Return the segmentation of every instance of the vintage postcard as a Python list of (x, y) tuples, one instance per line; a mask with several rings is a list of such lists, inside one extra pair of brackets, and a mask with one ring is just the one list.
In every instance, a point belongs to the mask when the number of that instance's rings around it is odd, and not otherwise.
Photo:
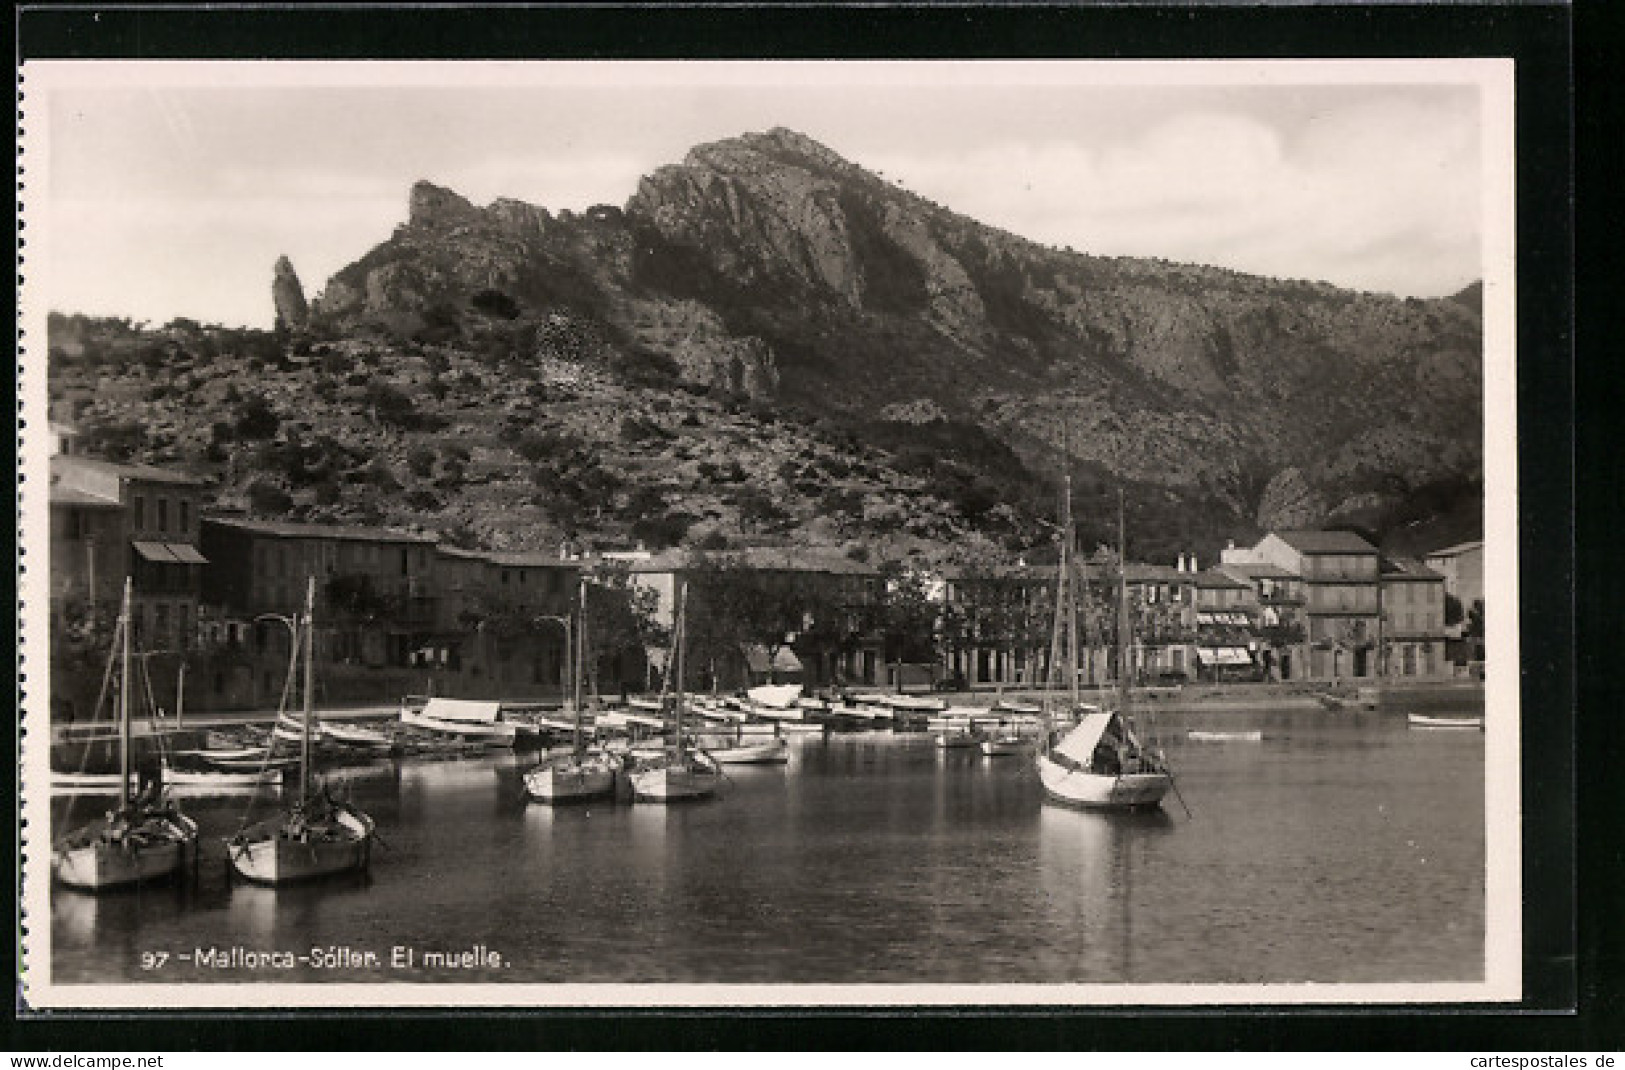
[(22, 68), (21, 508), (23, 1005), (27, 1008), (1511, 1004), (1521, 997), (1512, 60), (1308, 62), (26, 62)]

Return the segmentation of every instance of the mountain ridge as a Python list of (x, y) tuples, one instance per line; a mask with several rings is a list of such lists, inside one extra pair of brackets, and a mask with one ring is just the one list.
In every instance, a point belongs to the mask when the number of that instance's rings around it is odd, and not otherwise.
[[(1059, 250), (981, 223), (889, 182), (800, 133), (778, 128), (701, 145), (643, 177), (624, 205), (555, 212), (506, 197), (480, 208), (455, 191), (421, 180), (409, 189), (406, 218), (385, 241), (334, 274), (310, 304), (308, 338), (397, 351), (438, 347), (494, 361), (511, 390), (532, 389), (559, 360), (604, 369), (645, 403), (684, 406), (701, 395), (836, 429), (884, 443), (893, 460), (931, 441), (957, 442), (951, 469), (920, 468), (925, 477), (1004, 483), (1031, 498), (1040, 475), (1070, 466), (1084, 483), (1136, 485), (1167, 519), (1234, 531), (1355, 519), (1383, 524), (1440, 487), (1470, 488), (1481, 483), (1481, 289), (1429, 300), (1356, 292), (1319, 282), (1279, 280), (1218, 268)], [(894, 412), (929, 413), (929, 419), (890, 420)]]

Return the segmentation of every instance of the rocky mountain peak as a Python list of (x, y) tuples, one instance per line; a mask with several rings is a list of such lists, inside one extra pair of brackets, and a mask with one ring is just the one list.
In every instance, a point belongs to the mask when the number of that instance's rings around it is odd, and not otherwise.
[(452, 190), (438, 186), (425, 180), (414, 183), (410, 193), (408, 223), (411, 227), (430, 230), (439, 230), (478, 221), (481, 213), (472, 203)]
[(284, 254), (276, 261), (273, 271), (272, 293), (276, 326), (283, 329), (302, 329), (308, 322), (309, 310), (301, 282), (289, 258)]

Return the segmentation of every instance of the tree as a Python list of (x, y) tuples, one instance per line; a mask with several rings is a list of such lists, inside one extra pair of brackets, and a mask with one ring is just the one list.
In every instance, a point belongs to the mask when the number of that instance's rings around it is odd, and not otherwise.
[(692, 559), (689, 571), (689, 664), (708, 667), (714, 678), (718, 666), (745, 645), (760, 647), (767, 655), (770, 683), (775, 678), (775, 662), (781, 650), (806, 636), (824, 642), (841, 640), (840, 611), (817, 574), (785, 569), (757, 569), (734, 557), (699, 554)]
[(879, 622), (884, 642), (884, 658), (893, 663), (913, 663), (934, 662), (937, 653), (940, 608), (930, 596), (929, 579), (926, 573), (900, 562), (889, 562), (881, 567)]
[(599, 690), (600, 674), (605, 660), (613, 661), (616, 679), (621, 678), (620, 665), (625, 654), (633, 652), (641, 659), (649, 648), (664, 646), (669, 640), (669, 631), (658, 619), (658, 593), (651, 588), (634, 582), (629, 569), (625, 565), (604, 563), (586, 577), (585, 669), (590, 689), (595, 693)]

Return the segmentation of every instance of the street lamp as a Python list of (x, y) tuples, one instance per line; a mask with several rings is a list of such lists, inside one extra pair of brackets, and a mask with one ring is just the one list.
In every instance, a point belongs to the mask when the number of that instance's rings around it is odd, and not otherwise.
[(571, 618), (567, 616), (543, 614), (535, 618), (538, 623), (551, 622), (561, 624), (564, 630), (565, 643), (564, 676), (561, 682), (561, 691), (564, 696), (572, 696), (570, 700), (574, 706), (572, 685), (575, 677), (573, 662), (575, 654), (574, 630)]

